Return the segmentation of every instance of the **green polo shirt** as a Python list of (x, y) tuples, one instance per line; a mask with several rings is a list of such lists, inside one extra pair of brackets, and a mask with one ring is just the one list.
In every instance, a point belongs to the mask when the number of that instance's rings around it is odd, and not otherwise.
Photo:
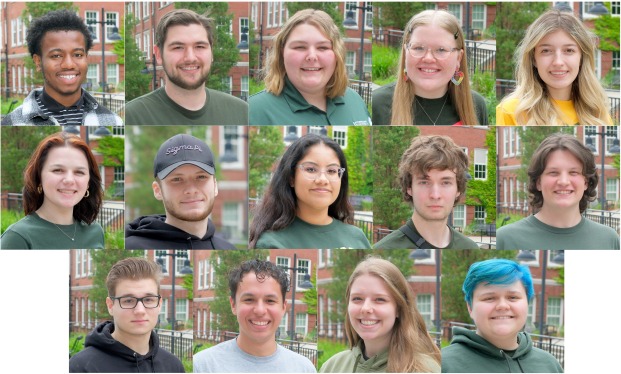
[(264, 90), (251, 96), (249, 100), (249, 122), (251, 126), (262, 125), (301, 125), (326, 126), (333, 125), (340, 126), (363, 125), (371, 125), (371, 119), (365, 103), (362, 99), (354, 90), (347, 88), (344, 96), (338, 96), (333, 99), (327, 98), (327, 108), (326, 112), (310, 104), (285, 76), (285, 85), (282, 93), (277, 96)]

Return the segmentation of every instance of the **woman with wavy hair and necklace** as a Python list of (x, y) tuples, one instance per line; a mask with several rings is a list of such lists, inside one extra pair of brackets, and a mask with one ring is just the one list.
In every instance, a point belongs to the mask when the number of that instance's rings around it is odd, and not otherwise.
[(464, 36), (457, 18), (448, 12), (441, 10), (426, 10), (412, 17), (405, 28), (399, 60), (397, 81), (373, 91), (372, 105), (373, 125), (477, 125), (486, 126), (488, 122), (486, 103), (481, 95), (471, 90), (468, 70)]
[(64, 132), (60, 132), (48, 136), (40, 142), (29, 161), (24, 173), (23, 201), (25, 217), (9, 227), (1, 236), (1, 249), (73, 249), (82, 248), (93, 249), (104, 248), (104, 232), (101, 226), (95, 222), (103, 202), (103, 192), (101, 186), (101, 178), (96, 161), (89, 147), (80, 137)]

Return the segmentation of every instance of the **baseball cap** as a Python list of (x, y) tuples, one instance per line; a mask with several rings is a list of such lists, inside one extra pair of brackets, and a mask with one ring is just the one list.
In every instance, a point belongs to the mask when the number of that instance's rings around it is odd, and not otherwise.
[(192, 164), (212, 175), (215, 173), (214, 158), (210, 148), (204, 142), (193, 136), (185, 134), (179, 134), (170, 138), (160, 146), (154, 161), (154, 176), (164, 180), (175, 168), (187, 164)]

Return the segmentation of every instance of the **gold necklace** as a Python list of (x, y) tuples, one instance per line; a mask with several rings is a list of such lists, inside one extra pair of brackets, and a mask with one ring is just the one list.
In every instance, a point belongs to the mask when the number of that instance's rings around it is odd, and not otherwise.
[(416, 100), (420, 107), (423, 111), (424, 113), (429, 119), (432, 123), (434, 127), (435, 126), (439, 118), (448, 99), (448, 92), (445, 98), (445, 100), (437, 117), (435, 121), (431, 119), (431, 118), (427, 112), (425, 110), (423, 106), (420, 102), (416, 96)]

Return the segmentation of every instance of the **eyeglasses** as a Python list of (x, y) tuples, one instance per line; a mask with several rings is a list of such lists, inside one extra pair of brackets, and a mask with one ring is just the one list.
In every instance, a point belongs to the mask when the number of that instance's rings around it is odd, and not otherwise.
[(142, 302), (144, 307), (150, 309), (157, 308), (160, 302), (161, 296), (147, 296), (140, 298), (133, 297), (129, 296), (119, 297), (109, 297), (113, 300), (119, 300), (119, 306), (123, 309), (132, 309), (136, 307), (139, 301)]
[(442, 60), (446, 59), (450, 56), (452, 52), (460, 49), (458, 48), (445, 48), (447, 47), (428, 48), (427, 46), (418, 44), (407, 44), (406, 46), (411, 56), (416, 58), (420, 58), (425, 56), (428, 50), (431, 50), (432, 55), (435, 59)]
[(326, 178), (330, 181), (336, 181), (340, 179), (343, 175), (346, 169), (335, 166), (331, 166), (327, 168), (322, 170), (318, 168), (315, 164), (311, 163), (304, 163), (297, 166), (298, 169), (302, 170), (302, 175), (307, 179), (311, 180), (315, 180), (320, 177), (321, 174), (324, 173)]

